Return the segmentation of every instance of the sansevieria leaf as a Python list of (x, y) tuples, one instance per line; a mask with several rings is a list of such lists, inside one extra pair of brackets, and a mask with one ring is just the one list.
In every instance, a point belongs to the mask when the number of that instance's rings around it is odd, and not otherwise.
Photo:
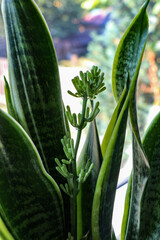
[(148, 17), (146, 11), (147, 5), (148, 7), (149, 0), (147, 0), (138, 13), (126, 31), (121, 39), (115, 54), (113, 65), (112, 76), (112, 82), (113, 92), (116, 100), (118, 101), (122, 93), (122, 92), (127, 80), (128, 72), (130, 72), (130, 78), (132, 79), (135, 73), (140, 56), (141, 56), (145, 46), (148, 34)]
[(63, 200), (59, 188), (52, 178), (48, 175), (43, 166), (39, 155), (32, 141), (19, 124), (12, 118), (1, 110), (0, 111), (0, 214), (5, 223), (15, 240), (30, 240), (28, 239), (37, 240), (64, 240), (64, 223)]
[(2, 0), (2, 12), (6, 34), (7, 52), (9, 67), (9, 79), (12, 104), (17, 117), (17, 120), (31, 137), (39, 152), (46, 170), (58, 183), (63, 183), (60, 174), (56, 171), (54, 157), (64, 158), (62, 146), (60, 140), (65, 134), (65, 125), (60, 85), (59, 74), (57, 60), (51, 36), (45, 21), (41, 14), (41, 13), (34, 1), (30, 0)]
[[(138, 77), (140, 67), (142, 58), (143, 51), (142, 51), (134, 76), (132, 80), (132, 84), (130, 90), (130, 102), (129, 106), (130, 120), (130, 125), (132, 133), (132, 137), (133, 159), (133, 167), (132, 176), (131, 197), (128, 201), (128, 208), (127, 206), (127, 202), (126, 200), (125, 206), (129, 209), (128, 214), (128, 220), (125, 215), (125, 220), (123, 218), (123, 223), (126, 229), (122, 229), (122, 236), (125, 236), (125, 240), (137, 240), (138, 238), (140, 219), (140, 205), (141, 199), (146, 182), (148, 177), (149, 171), (149, 166), (145, 152), (142, 144), (140, 135), (139, 131), (137, 115), (136, 98), (136, 93)], [(126, 220), (126, 224), (124, 221)], [(123, 238), (120, 239), (123, 240)], [(125, 230), (125, 235), (124, 233)]]
[(102, 162), (102, 156), (100, 144), (96, 125), (96, 121), (95, 120), (91, 122), (86, 139), (85, 143), (79, 158), (77, 172), (79, 173), (81, 169), (87, 162), (89, 159), (94, 165), (94, 166), (91, 172), (91, 173), (87, 179), (82, 185), (79, 193), (77, 198), (78, 220), (77, 230), (78, 232), (78, 240), (80, 240), (83, 236), (87, 234), (91, 237), (91, 217), (93, 198), (97, 180), (100, 169)]
[(126, 95), (126, 91), (127, 90), (123, 91), (123, 93), (121, 97), (121, 99), (118, 103), (117, 106), (114, 111), (112, 116), (112, 120), (110, 121), (104, 136), (103, 139), (101, 147), (103, 157), (104, 157), (109, 143), (115, 127), (116, 123), (118, 119), (119, 115), (120, 114), (124, 104)]
[(128, 72), (129, 72), (132, 83), (130, 91), (130, 105), (129, 103), (130, 116), (131, 128), (133, 132), (133, 160), (132, 185), (130, 185), (129, 194), (127, 198), (125, 203), (126, 211), (123, 220), (123, 225), (121, 237), (121, 240), (136, 240), (138, 235), (140, 219), (140, 203), (143, 191), (148, 175), (149, 164), (148, 164), (142, 144), (139, 132), (137, 116), (136, 101), (136, 97), (137, 81), (140, 67), (147, 39), (148, 33), (148, 18), (147, 14), (146, 9), (148, 5), (149, 1), (147, 0), (142, 7), (140, 11), (134, 19), (128, 29), (127, 29), (120, 42), (117, 49), (114, 60), (112, 76), (112, 83), (114, 95), (116, 100), (120, 99), (126, 81)]
[[(138, 127), (137, 115), (136, 104), (136, 100), (131, 96), (133, 96), (131, 93), (130, 106), (130, 117), (132, 133), (132, 144), (133, 152), (132, 150), (133, 158), (133, 162), (132, 181), (131, 194), (130, 199), (128, 199), (129, 208), (129, 212), (127, 221), (126, 225), (127, 225), (125, 237), (125, 240), (137, 240), (138, 238), (139, 229), (140, 221), (140, 211), (142, 194), (145, 187), (146, 182), (148, 178), (150, 168), (149, 165), (141, 140)], [(126, 203), (126, 208), (127, 206), (127, 201)], [(122, 232), (124, 231), (122, 228)], [(136, 94), (136, 90), (135, 93), (133, 94)]]
[[(113, 130), (111, 135), (109, 132), (110, 138), (107, 144), (106, 152), (104, 156), (103, 162), (100, 170), (94, 195), (92, 211), (92, 240), (110, 240), (112, 233), (112, 215), (115, 195), (117, 184), (120, 167), (122, 154), (125, 135), (127, 121), (129, 101), (128, 87), (129, 83), (129, 79), (128, 78), (127, 86), (124, 90), (124, 94), (122, 94), (120, 101), (123, 102), (123, 106), (119, 114), (118, 118), (115, 112), (119, 112), (117, 108), (122, 106), (119, 103), (111, 119), (111, 123), (108, 125), (114, 125)], [(115, 121), (115, 117), (118, 119)]]
[[(128, 196), (128, 209), (129, 207), (128, 216), (128, 220), (126, 217), (126, 223), (125, 240), (138, 240), (139, 228), (140, 224), (140, 220), (141, 202), (143, 192), (148, 178), (149, 170), (148, 166), (145, 163), (142, 157), (141, 150), (136, 139), (134, 135), (133, 136), (133, 170), (132, 175), (133, 173), (132, 180), (132, 184), (130, 198)], [(122, 229), (122, 234), (124, 231), (124, 229)], [(127, 201), (126, 203), (126, 208), (127, 206)]]
[[(6, 93), (10, 94), (10, 98), (8, 98), (10, 113), (21, 125), (29, 135), (34, 143), (41, 157), (44, 166), (47, 171), (54, 179), (59, 184), (64, 184), (65, 180), (56, 170), (55, 158), (65, 158), (63, 148), (60, 140), (66, 134), (64, 112), (62, 100), (58, 67), (56, 55), (54, 48), (52, 39), (45, 21), (40, 11), (34, 1), (30, 0), (2, 0), (2, 12), (6, 34), (7, 52), (9, 67), (9, 84)], [(67, 227), (66, 233), (70, 228), (70, 204), (66, 194), (62, 192), (64, 201)]]
[(144, 190), (141, 203), (141, 208), (140, 227), (139, 236), (138, 240), (156, 240), (160, 239), (160, 184), (160, 111), (158, 114), (152, 122), (149, 127), (143, 141), (143, 145), (150, 165), (150, 172), (145, 189)]

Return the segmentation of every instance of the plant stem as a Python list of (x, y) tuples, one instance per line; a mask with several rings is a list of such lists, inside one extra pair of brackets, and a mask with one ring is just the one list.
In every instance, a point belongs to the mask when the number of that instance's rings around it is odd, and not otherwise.
[(85, 116), (87, 101), (87, 95), (85, 95), (83, 99), (82, 114), (82, 116), (80, 124), (78, 128), (78, 131), (76, 141), (74, 153), (74, 158), (72, 162), (72, 166), (73, 180), (73, 198), (71, 199), (72, 213), (72, 235), (74, 238), (74, 240), (77, 240), (77, 203), (78, 185), (77, 176), (76, 163), (76, 159), (79, 145), (84, 122), (85, 122)]

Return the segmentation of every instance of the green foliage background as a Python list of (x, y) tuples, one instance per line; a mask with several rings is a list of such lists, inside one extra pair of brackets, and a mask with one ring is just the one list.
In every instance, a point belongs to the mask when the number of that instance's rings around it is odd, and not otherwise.
[[(49, 26), (52, 36), (62, 38), (74, 33), (78, 30), (77, 25), (78, 27), (78, 19), (80, 19), (84, 13), (84, 9), (81, 8), (81, 4), (82, 0), (46, 0), (35, 0), (36, 4), (37, 3), (41, 10)], [(4, 31), (3, 27), (1, 11), (0, 12), (0, 37), (4, 36)], [(0, 5), (1, 3), (2, 0), (0, 0)]]
[(62, 38), (77, 32), (77, 28), (78, 26), (79, 20), (82, 16), (84, 11), (82, 10), (81, 5), (82, 0), (55, 0), (47, 0), (49, 1), (43, 0), (36, 0), (36, 1), (39, 7), (40, 6), (42, 12), (49, 26), (52, 36)]

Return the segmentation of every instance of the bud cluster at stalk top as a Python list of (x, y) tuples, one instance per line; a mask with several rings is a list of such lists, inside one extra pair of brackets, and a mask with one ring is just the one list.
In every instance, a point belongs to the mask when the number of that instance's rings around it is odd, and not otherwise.
[(77, 92), (75, 93), (70, 92), (72, 91), (68, 91), (69, 94), (76, 97), (82, 97), (86, 96), (91, 99), (95, 99), (98, 94), (106, 89), (104, 82), (104, 73), (101, 73), (101, 69), (97, 69), (99, 68), (97, 66), (93, 66), (91, 70), (84, 73), (81, 70), (80, 75), (80, 76), (81, 77), (77, 76), (71, 80)]

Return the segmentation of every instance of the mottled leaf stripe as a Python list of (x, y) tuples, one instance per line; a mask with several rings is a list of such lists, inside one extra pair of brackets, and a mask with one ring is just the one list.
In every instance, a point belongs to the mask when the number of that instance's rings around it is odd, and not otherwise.
[[(115, 195), (118, 177), (120, 167), (121, 159), (122, 154), (126, 128), (128, 112), (129, 98), (129, 93), (127, 96), (128, 88), (128, 83), (127, 85), (127, 89), (124, 89), (125, 93), (126, 94), (122, 94), (120, 101), (124, 102), (122, 109), (116, 122), (114, 118), (117, 117), (117, 114), (113, 114), (113, 118), (110, 120), (114, 123), (114, 128), (109, 141), (103, 161), (98, 178), (94, 196), (92, 211), (92, 236), (93, 240), (99, 240), (104, 239), (108, 240), (111, 239), (112, 229), (112, 214)], [(118, 106), (122, 106), (119, 103)], [(117, 109), (115, 111), (119, 112)]]
[(0, 112), (0, 186), (0, 202), (1, 214), (15, 238), (19, 240), (37, 239), (46, 240), (64, 240), (64, 222), (62, 197), (61, 196), (60, 191), (57, 185), (44, 169), (37, 151), (30, 139), (21, 127), (11, 118), (1, 111)]
[(132, 79), (135, 73), (139, 59), (145, 46), (148, 34), (148, 19), (146, 11), (147, 5), (148, 7), (149, 0), (147, 0), (141, 9), (132, 22), (129, 27), (126, 31), (121, 39), (116, 52), (113, 65), (112, 76), (112, 83), (113, 91), (116, 101), (117, 99), (117, 102), (121, 95), (127, 80), (128, 72), (130, 72), (130, 78)]
[(150, 173), (143, 195), (141, 205), (140, 231), (138, 240), (144, 240), (142, 239), (151, 240), (156, 240), (160, 239), (160, 111), (150, 125), (146, 134), (143, 141), (143, 145), (150, 165)]

